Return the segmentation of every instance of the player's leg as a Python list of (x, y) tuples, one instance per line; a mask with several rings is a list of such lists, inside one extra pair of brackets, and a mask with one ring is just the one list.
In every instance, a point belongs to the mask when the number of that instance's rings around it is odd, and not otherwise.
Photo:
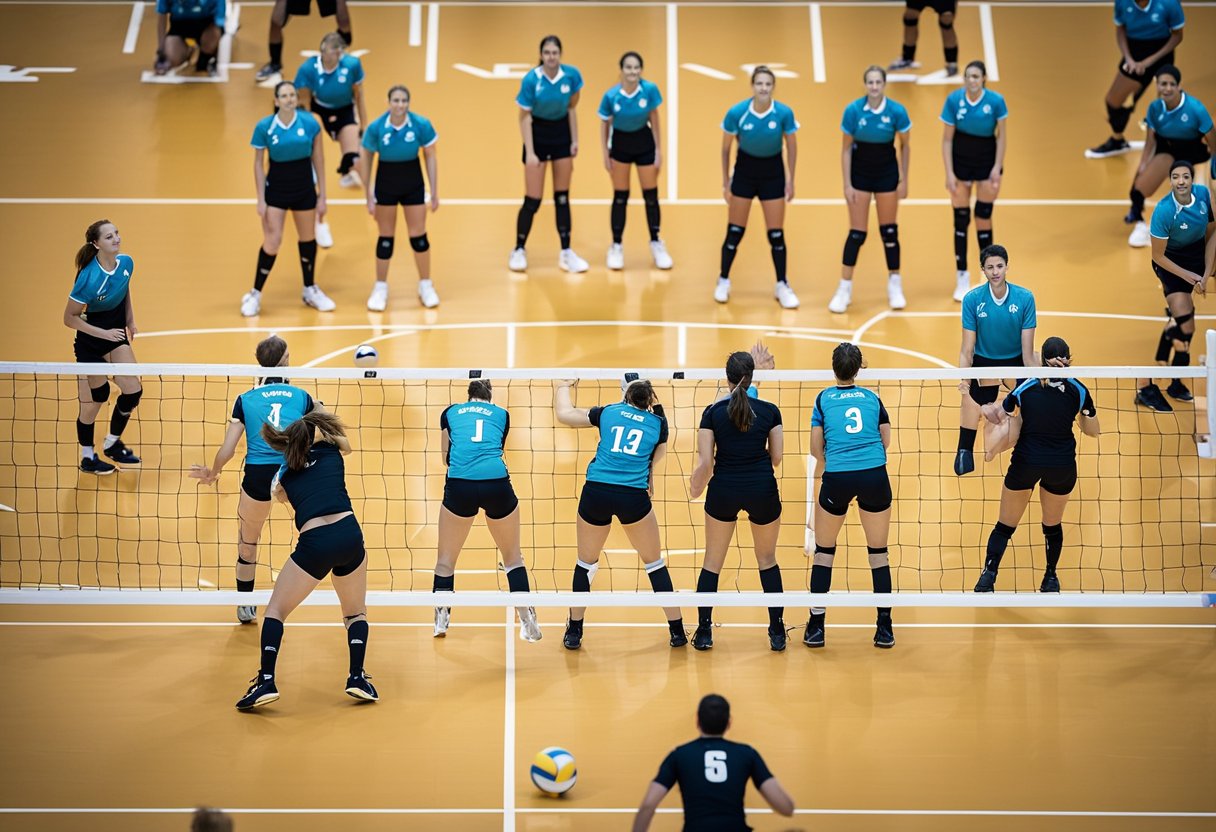
[[(750, 522), (754, 548), (759, 576), (763, 592), (768, 593), (783, 593), (782, 576), (776, 555), (776, 551), (781, 522), (779, 514), (777, 518), (765, 523)], [(784, 607), (768, 607), (768, 632), (771, 649), (778, 652), (785, 649), (787, 638), (783, 617)]]
[[(1171, 366), (1184, 367), (1191, 364), (1190, 348), (1195, 334), (1195, 307), (1193, 294), (1186, 292), (1173, 292), (1166, 298), (1174, 324), (1165, 333), (1170, 338), (1173, 351)], [(1173, 379), (1165, 391), (1173, 398), (1180, 401), (1193, 401), (1193, 396), (1184, 382), (1180, 379)]]
[[(271, 499), (258, 499), (246, 492), (243, 484), (238, 501), (238, 528), (237, 561), (235, 569), (236, 588), (239, 593), (252, 593), (254, 589), (258, 552), (257, 548), (264, 525), (271, 511), (272, 503)], [(256, 619), (256, 606), (252, 604), (237, 605), (237, 616), (240, 623), (253, 623)]]
[(639, 183), (641, 187), (650, 239), (650, 247), (653, 261), (656, 268), (665, 270), (673, 268), (673, 262), (660, 236), (661, 216), (658, 181), (659, 169), (655, 164), (637, 166)]
[(968, 389), (963, 393), (960, 409), (960, 426), (958, 444), (954, 464), (954, 471), (957, 476), (964, 476), (975, 470), (974, 457), (974, 448), (982, 413), (981, 408), (996, 401), (1000, 390), (999, 379), (973, 379), (964, 382)]
[(905, 308), (907, 304), (902, 288), (902, 280), (900, 275), (901, 251), (898, 234), (897, 216), (899, 204), (899, 198), (896, 192), (875, 194), (876, 209), (888, 272), (888, 296), (890, 308), (897, 310)]
[(833, 313), (844, 313), (851, 303), (854, 271), (860, 251), (867, 237), (869, 207), (873, 194), (865, 191), (854, 191), (853, 198), (848, 201), (849, 229), (843, 250), (841, 280), (828, 307)]
[(336, 5), (335, 10), (338, 35), (341, 35), (347, 47), (351, 46), (353, 42), (353, 32), (352, 28), (351, 17), (347, 0), (336, 0)]
[(552, 160), (553, 174), (553, 191), (555, 210), (555, 221), (560, 243), (559, 265), (563, 270), (573, 273), (581, 273), (589, 270), (589, 264), (575, 253), (571, 247), (572, 217), (569, 201), (569, 192), (572, 176), (574, 159), (570, 157)]
[(341, 158), (337, 171), (341, 178), (340, 183), (341, 187), (359, 187), (362, 183), (357, 171), (357, 166), (360, 154), (360, 125), (353, 123), (343, 125), (339, 131), (337, 139), (341, 153)]
[(959, 45), (957, 33), (954, 28), (955, 14), (954, 10), (941, 10), (938, 16), (938, 24), (941, 33), (946, 72), (947, 76), (954, 76), (958, 74), (958, 63)]
[[(642, 561), (648, 578), (654, 592), (659, 593), (675, 592), (669, 571), (662, 556), (660, 533), (656, 514), (651, 508), (646, 515), (635, 523), (621, 523), (627, 537)], [(682, 646), (688, 642), (683, 630), (682, 614), (680, 608), (663, 608), (668, 623), (671, 636), (670, 643), (672, 647)]]
[(994, 244), (993, 222), (994, 204), (999, 192), (999, 185), (994, 187), (988, 179), (976, 183), (977, 196), (975, 206), (975, 216), (977, 247), (981, 253), (989, 246)]
[(613, 189), (613, 195), (610, 213), (610, 228), (612, 236), (612, 242), (606, 258), (607, 268), (614, 270), (624, 269), (624, 260), (622, 244), (627, 214), (627, 206), (630, 195), (630, 178), (631, 164), (610, 158), (610, 177)]
[(1126, 75), (1121, 71), (1117, 70), (1105, 97), (1105, 102), (1111, 134), (1104, 143), (1087, 151), (1086, 155), (1091, 158), (1103, 158), (1129, 152), (1131, 148), (1125, 137), (1124, 132), (1130, 120), (1134, 107), (1134, 100), (1129, 107), (1128, 99), (1134, 96), (1138, 99), (1152, 79), (1140, 79)]
[(953, 238), (956, 267), (956, 286), (953, 296), (954, 301), (961, 302), (970, 288), (970, 276), (968, 268), (968, 233), (971, 220), (971, 196), (973, 183), (958, 180), (950, 194), (953, 217)]
[(275, 0), (270, 17), (268, 39), (269, 61), (256, 72), (255, 80), (259, 82), (269, 80), (282, 72), (283, 31), (288, 19), (287, 0)]
[(175, 34), (168, 34), (165, 39), (163, 52), (164, 60), (163, 65), (168, 69), (177, 69), (183, 67), (189, 60), (191, 50), (185, 39), (181, 35)]
[(279, 698), (275, 678), (277, 659), (280, 652), (286, 618), (319, 584), (320, 578), (308, 573), (296, 562), (295, 554), (285, 563), (278, 577), (264, 616), (260, 639), (260, 667), (247, 692), (235, 707), (245, 710), (275, 701)]
[[(531, 591), (529, 575), (523, 558), (520, 535), (520, 509), (517, 499), (509, 514), (493, 517), (487, 508), (487, 526), (492, 538), (500, 551), (510, 593), (527, 593)], [(541, 640), (542, 634), (536, 619), (535, 609), (530, 606), (518, 606), (516, 610), (520, 625), (520, 639), (533, 642)]]
[[(705, 515), (705, 553), (696, 588), (696, 592), (717, 593), (720, 575), (730, 545), (736, 530), (737, 521), (726, 521), (710, 516), (707, 511)], [(693, 639), (693, 647), (698, 650), (706, 650), (712, 648), (712, 606), (698, 607), (698, 626)]]
[(1040, 588), (1041, 592), (1060, 592), (1060, 585), (1056, 573), (1063, 546), (1063, 530), (1062, 523), (1063, 515), (1075, 482), (1075, 468), (1071, 474), (1071, 482), (1066, 476), (1062, 482), (1049, 484), (1045, 481), (1041, 486), (1039, 494), (1042, 518), (1041, 522), (1046, 546), (1046, 567)]
[[(118, 375), (113, 378), (120, 392), (111, 411), (110, 430), (103, 442), (103, 451), (106, 456), (115, 462), (128, 467), (140, 465), (141, 459), (120, 440), (140, 400), (143, 392), (140, 380), (137, 376), (127, 375)], [(131, 345), (123, 343), (108, 354), (107, 360), (116, 364), (128, 364), (137, 363)]]
[(349, 567), (335, 569), (331, 579), (341, 607), (348, 646), (349, 664), (345, 692), (352, 697), (364, 701), (378, 701), (378, 694), (364, 668), (366, 653), (370, 632), (366, 611), (367, 571), (367, 561), (365, 553), (356, 566), (348, 571)]
[[(892, 592), (892, 580), (889, 562), (888, 546), (892, 496), (888, 477), (884, 468), (880, 478), (876, 475), (874, 485), (859, 500), (859, 517), (867, 541), (868, 561), (871, 569), (873, 591), (878, 595)], [(894, 640), (891, 607), (879, 607), (877, 611), (876, 631), (874, 638), (874, 645), (881, 648), (894, 647)]]
[(1031, 497), (1036, 478), (1021, 481), (1015, 467), (1012, 463), (1002, 488), (998, 521), (990, 532), (986, 546), (984, 568), (975, 588), (975, 592), (993, 592), (1001, 560)]
[[(819, 499), (815, 507), (815, 543), (810, 580), (810, 592), (815, 593), (825, 593), (830, 591), (837, 539), (844, 522), (851, 496), (848, 492), (838, 490), (835, 486), (833, 476), (826, 471), (820, 484)], [(825, 643), (826, 608), (812, 606), (803, 639), (805, 645), (812, 648), (824, 647)]]
[[(573, 575), (572, 592), (590, 592), (591, 583), (599, 566), (598, 562), (611, 528), (611, 515), (604, 523), (604, 518), (597, 515), (595, 523), (590, 522), (583, 516), (586, 504), (595, 500), (589, 501), (585, 493), (581, 499), (576, 524), (577, 559)], [(569, 612), (569, 618), (563, 641), (564, 646), (568, 649), (577, 649), (581, 646), (585, 608), (572, 607)]]
[[(432, 592), (454, 592), (454, 575), (457, 559), (469, 534), (476, 516), (476, 510), (467, 516), (458, 515), (444, 505), (440, 508), (438, 523), (437, 561), (434, 571)], [(450, 607), (435, 607), (434, 637), (445, 637), (450, 621)]]
[(243, 296), (241, 306), (241, 314), (246, 317), (259, 315), (262, 292), (276, 261), (282, 242), (287, 211), (282, 208), (267, 206), (262, 217), (263, 242), (259, 250), (252, 289)]
[(545, 183), (547, 164), (542, 161), (538, 166), (524, 164), (525, 195), (517, 217), (517, 234), (516, 245), (509, 260), (509, 268), (513, 271), (525, 271), (527, 267), (527, 260), (525, 252), (526, 244), (532, 228), (534, 217), (541, 204)]
[(417, 292), (423, 307), (433, 308), (439, 305), (439, 298), (431, 280), (431, 264), (430, 247), (426, 232), (427, 208), (425, 204), (403, 206), (403, 213), (406, 221), (409, 239), (419, 277)]
[(395, 249), (395, 233), (397, 210), (396, 204), (381, 205), (377, 203), (374, 208), (374, 217), (376, 222), (378, 235), (375, 252), (375, 281), (367, 304), (370, 311), (383, 312), (387, 306), (388, 292), (388, 280), (391, 262)]
[(903, 15), (903, 36), (901, 57), (890, 64), (889, 69), (896, 71), (920, 67), (915, 58), (919, 32), (919, 22), (924, 3), (907, 3)]
[(727, 197), (728, 207), (728, 227), (721, 251), (719, 276), (717, 280), (714, 297), (717, 302), (725, 303), (729, 300), (730, 288), (730, 273), (737, 253), (737, 249), (745, 233), (752, 202), (752, 198), (738, 196), (732, 193)]
[(787, 255), (786, 240), (783, 229), (786, 206), (785, 198), (761, 199), (760, 204), (764, 216), (776, 281), (774, 296), (784, 309), (795, 309), (799, 307), (800, 301), (790, 286), (787, 279)]
[(212, 21), (201, 33), (198, 40), (199, 48), (199, 54), (195, 69), (200, 72), (205, 72), (214, 77), (218, 73), (217, 56), (222, 33), (221, 29)]
[(1129, 211), (1124, 219), (1125, 224), (1134, 225), (1128, 239), (1129, 246), (1140, 248), (1147, 247), (1152, 243), (1148, 225), (1144, 220), (1143, 215), (1146, 198), (1154, 195), (1166, 178), (1175, 158), (1169, 153), (1156, 153), (1138, 170), (1129, 193)]
[(293, 210), (292, 214), (297, 232), (299, 257), (303, 283), (303, 297), (306, 304), (322, 312), (333, 311), (336, 305), (315, 282), (315, 272), (318, 246), (317, 235), (319, 225), (316, 210)]
[(110, 386), (106, 376), (81, 376), (78, 381), (79, 412), (76, 426), (81, 455), (80, 469), (85, 472), (103, 475), (114, 473), (115, 467), (101, 460), (95, 449), (95, 423), (102, 407), (109, 398)]

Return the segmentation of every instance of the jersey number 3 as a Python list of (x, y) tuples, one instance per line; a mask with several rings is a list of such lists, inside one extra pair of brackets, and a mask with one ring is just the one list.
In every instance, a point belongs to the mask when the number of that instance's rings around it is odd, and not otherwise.
[(713, 783), (723, 783), (727, 781), (728, 776), (728, 772), (726, 764), (727, 752), (719, 750), (705, 751), (704, 759), (705, 765), (705, 776), (707, 781)]
[(856, 407), (850, 407), (845, 411), (844, 416), (850, 423), (845, 425), (845, 431), (850, 434), (856, 434), (861, 432), (863, 428), (862, 415), (860, 408)]
[[(637, 455), (640, 444), (644, 433), (638, 429), (632, 429), (625, 433), (625, 428), (621, 426), (613, 426), (612, 430), (614, 438), (612, 452), (622, 452), (629, 455)], [(626, 443), (622, 447), (622, 439)]]

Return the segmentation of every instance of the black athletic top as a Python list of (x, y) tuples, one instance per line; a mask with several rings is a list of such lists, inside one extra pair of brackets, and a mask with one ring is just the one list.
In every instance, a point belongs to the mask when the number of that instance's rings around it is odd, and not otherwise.
[(754, 398), (747, 399), (755, 417), (748, 432), (742, 434), (731, 420), (728, 410), (730, 397), (716, 402), (704, 409), (699, 428), (713, 430), (716, 443), (713, 476), (718, 485), (726, 485), (752, 490), (771, 489), (775, 484), (775, 477), (768, 449), (768, 435), (773, 428), (782, 425), (781, 413), (777, 406), (769, 402)]
[(654, 781), (669, 789), (679, 782), (684, 806), (684, 832), (743, 832), (750, 829), (746, 823), (744, 811), (744, 795), (749, 777), (759, 787), (773, 776), (757, 751), (748, 745), (729, 741), (721, 737), (702, 737), (674, 749), (662, 763)]
[(319, 440), (310, 448), (308, 466), (298, 471), (291, 471), (284, 463), (277, 476), (295, 512), (295, 523), (298, 530), (311, 519), (354, 510), (345, 485), (344, 462), (341, 452), (336, 445)]
[(1076, 378), (1042, 380), (1035, 378), (1026, 380), (1011, 392), (1003, 401), (1005, 411), (1011, 414), (1020, 408), (1023, 422), (1021, 432), (1012, 453), (1011, 463), (1041, 466), (1068, 466), (1076, 463), (1076, 442), (1073, 430), (1073, 423), (1079, 411), (1090, 417), (1096, 415), (1096, 406), (1087, 388)]

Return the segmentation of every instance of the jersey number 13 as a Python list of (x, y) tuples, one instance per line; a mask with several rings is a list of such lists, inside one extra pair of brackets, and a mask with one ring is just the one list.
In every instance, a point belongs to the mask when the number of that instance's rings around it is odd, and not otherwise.
[(625, 428), (621, 426), (613, 426), (612, 430), (614, 438), (613, 443), (612, 452), (622, 452), (629, 455), (637, 455), (639, 447), (643, 437), (643, 432), (638, 429), (631, 429), (626, 433)]

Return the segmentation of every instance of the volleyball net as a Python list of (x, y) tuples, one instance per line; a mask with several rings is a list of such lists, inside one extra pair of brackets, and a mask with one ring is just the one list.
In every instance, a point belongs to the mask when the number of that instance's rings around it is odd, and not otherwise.
[[(242, 445), (215, 487), (188, 477), (191, 463), (210, 464), (223, 438), (235, 399), (267, 371), (254, 366), (0, 364), (0, 529), (0, 588), (6, 600), (152, 602), (159, 597), (230, 604), (234, 587)], [(703, 501), (689, 499), (697, 432), (703, 409), (727, 392), (722, 370), (459, 370), (282, 368), (292, 383), (306, 390), (346, 423), (354, 451), (346, 460), (348, 488), (367, 543), (370, 588), (407, 606), (429, 604), (445, 471), (441, 450), (440, 413), (464, 400), (471, 375), (489, 379), (512, 420), (504, 457), (520, 501), (523, 551), (535, 592), (566, 593), (575, 561), (577, 497), (598, 440), (597, 431), (557, 425), (553, 405), (555, 379), (579, 378), (575, 405), (585, 408), (621, 400), (621, 374), (634, 371), (652, 381), (669, 423), (668, 453), (656, 469), (654, 499), (665, 557), (678, 592), (694, 590), (705, 545)], [(1216, 386), (1216, 333), (1208, 333), (1207, 364), (1195, 367), (1019, 369), (1025, 377), (1078, 377), (1091, 389), (1103, 435), (1078, 438), (1078, 481), (1064, 517), (1065, 543), (1058, 574), (1066, 595), (1110, 597), (1106, 602), (1197, 598), (1216, 585), (1216, 460), (1211, 458), (1216, 416), (1206, 402)], [(891, 417), (893, 438), (887, 463), (895, 496), (889, 545), (896, 605), (969, 600), (998, 509), (1009, 452), (985, 463), (983, 432), (976, 446), (977, 471), (960, 478), (952, 470), (959, 429), (960, 381), (992, 370), (864, 370), (857, 381), (879, 393)], [(784, 509), (778, 549), (787, 594), (807, 591), (811, 565), (805, 528), (817, 491), (810, 449), (811, 413), (817, 393), (834, 382), (828, 371), (757, 372), (760, 396), (781, 407), (785, 458), (777, 474)], [(142, 465), (103, 478), (80, 472), (76, 433), (78, 373), (138, 375), (145, 393), (122, 439), (142, 457)], [(1036, 499), (1032, 501), (1003, 560), (997, 604), (1035, 604), (1045, 551)], [(476, 521), (457, 565), (456, 590), (493, 593), (482, 605), (510, 606), (500, 559), (483, 521)], [(623, 531), (614, 523), (591, 594), (636, 595), (636, 606), (655, 603), (645, 574)], [(870, 592), (872, 582), (863, 533), (853, 510), (838, 540), (833, 596)], [(294, 547), (295, 533), (289, 508), (274, 506), (258, 547), (257, 590), (268, 590)], [(742, 517), (719, 584), (722, 606), (760, 591), (748, 523)], [(1182, 379), (1196, 395), (1194, 404), (1176, 403), (1173, 413), (1155, 413), (1134, 404), (1137, 376)], [(98, 418), (97, 437), (105, 436), (112, 399)]]

